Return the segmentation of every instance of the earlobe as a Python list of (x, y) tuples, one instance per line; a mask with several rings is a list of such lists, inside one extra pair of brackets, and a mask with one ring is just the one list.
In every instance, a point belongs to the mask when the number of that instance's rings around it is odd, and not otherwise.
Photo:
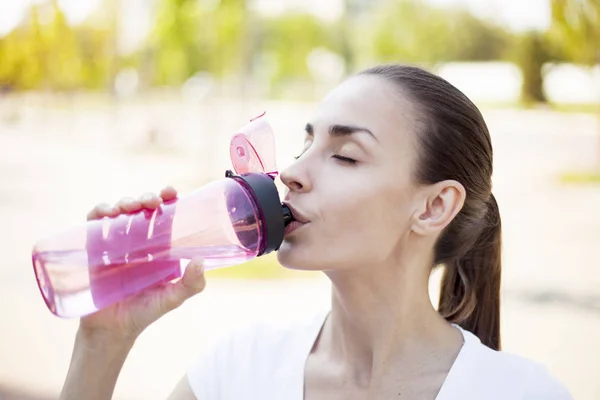
[(454, 218), (459, 213), (462, 208), (466, 194), (464, 187), (456, 181), (448, 180), (430, 186), (421, 206), (415, 215), (413, 222), (412, 230), (419, 235), (432, 235), (441, 232)]

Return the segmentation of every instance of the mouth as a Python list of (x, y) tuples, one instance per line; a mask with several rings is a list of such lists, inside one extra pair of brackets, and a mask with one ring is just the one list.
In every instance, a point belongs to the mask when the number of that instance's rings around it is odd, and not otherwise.
[(288, 235), (294, 231), (311, 222), (305, 217), (297, 210), (290, 204), (283, 202), (289, 209), (292, 215), (294, 220), (285, 227), (284, 236)]
[(290, 204), (286, 202), (282, 203), (285, 204), (289, 209), (294, 219), (294, 222), (299, 222), (303, 224), (310, 222), (307, 218), (303, 216), (303, 214), (298, 211), (295, 207)]
[(285, 228), (284, 233), (284, 237), (287, 236), (298, 229), (306, 225), (308, 223), (304, 223), (297, 221), (292, 221), (292, 222), (288, 224)]

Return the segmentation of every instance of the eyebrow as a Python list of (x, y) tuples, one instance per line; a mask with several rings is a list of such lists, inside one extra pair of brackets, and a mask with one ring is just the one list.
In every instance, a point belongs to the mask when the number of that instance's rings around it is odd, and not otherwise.
[[(352, 125), (344, 125), (336, 124), (330, 126), (328, 131), (330, 135), (335, 136), (349, 136), (355, 133), (359, 132), (363, 132), (368, 134), (377, 141), (379, 141), (372, 132), (368, 129), (363, 127)], [(310, 136), (314, 136), (314, 129), (313, 124), (307, 123), (305, 129), (306, 133)]]

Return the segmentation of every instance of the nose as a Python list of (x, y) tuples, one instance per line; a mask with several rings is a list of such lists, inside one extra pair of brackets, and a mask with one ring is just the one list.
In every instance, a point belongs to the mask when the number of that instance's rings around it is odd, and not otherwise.
[(280, 177), (282, 182), (288, 187), (291, 192), (307, 192), (311, 190), (312, 186), (309, 179), (306, 169), (301, 161), (297, 161), (289, 166), (280, 173)]

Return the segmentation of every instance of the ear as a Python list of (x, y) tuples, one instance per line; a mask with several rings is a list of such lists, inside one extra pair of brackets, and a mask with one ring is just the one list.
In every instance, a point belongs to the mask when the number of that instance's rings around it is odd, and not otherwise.
[(462, 208), (466, 197), (466, 191), (461, 183), (453, 180), (445, 180), (429, 186), (424, 189), (424, 195), (418, 208), (413, 217), (411, 228), (414, 232), (420, 235), (427, 236), (438, 234), (452, 221)]

